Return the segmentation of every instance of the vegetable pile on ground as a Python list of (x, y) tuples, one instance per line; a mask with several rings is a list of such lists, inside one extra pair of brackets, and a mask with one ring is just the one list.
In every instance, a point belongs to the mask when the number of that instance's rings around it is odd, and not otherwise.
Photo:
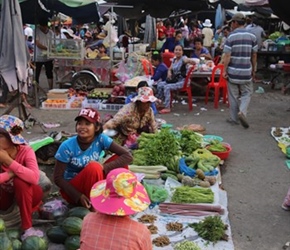
[(133, 150), (133, 165), (148, 166), (160, 165), (167, 166), (171, 158), (177, 157), (178, 159), (181, 155), (179, 148), (179, 144), (174, 134), (167, 128), (159, 130), (161, 131), (154, 134), (152, 133), (142, 133), (137, 140), (138, 144), (138, 149)]
[(178, 243), (174, 246), (174, 250), (201, 250), (201, 248), (195, 243), (194, 242), (185, 240), (185, 241)]
[(226, 231), (228, 227), (226, 224), (224, 224), (220, 217), (221, 216), (208, 216), (202, 221), (198, 223), (193, 223), (188, 225), (193, 228), (198, 234), (198, 235), (204, 239), (212, 242), (215, 243), (220, 240), (228, 240), (228, 236), (226, 233)]
[(89, 213), (89, 210), (83, 207), (75, 207), (71, 209), (70, 209), (66, 215), (66, 217), (60, 218), (56, 221), (58, 225), (52, 227), (48, 229), (46, 233), (49, 240), (54, 243), (59, 244), (64, 244), (66, 249), (69, 250), (74, 250), (79, 249), (80, 245), (80, 233), (81, 231), (83, 218)]
[(185, 186), (181, 186), (176, 188), (175, 189), (171, 201), (175, 203), (213, 203), (214, 201), (214, 195), (213, 191), (209, 188), (191, 187)]
[(47, 250), (48, 246), (47, 241), (43, 238), (36, 236), (30, 236), (25, 239), (25, 240), (21, 241), (21, 237), (20, 230), (16, 229), (6, 229), (6, 227), (3, 219), (0, 219), (0, 249), (3, 250)]

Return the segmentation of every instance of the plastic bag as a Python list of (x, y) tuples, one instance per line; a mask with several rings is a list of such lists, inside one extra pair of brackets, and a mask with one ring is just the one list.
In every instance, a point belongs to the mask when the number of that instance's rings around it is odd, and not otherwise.
[(143, 185), (145, 188), (149, 196), (151, 203), (158, 203), (156, 204), (163, 202), (167, 199), (168, 195), (168, 193), (166, 189), (162, 187), (154, 185), (148, 184), (145, 182), (144, 181)]
[(42, 207), (40, 211), (41, 218), (44, 219), (56, 219), (56, 218), (64, 216), (68, 210), (68, 208), (66, 204), (61, 200), (58, 200), (56, 199), (45, 203)]

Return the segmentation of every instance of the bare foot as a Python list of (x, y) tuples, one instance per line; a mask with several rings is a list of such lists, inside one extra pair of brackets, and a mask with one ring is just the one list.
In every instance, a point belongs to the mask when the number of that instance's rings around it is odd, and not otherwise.
[(8, 106), (6, 104), (0, 103), (0, 108), (6, 108)]

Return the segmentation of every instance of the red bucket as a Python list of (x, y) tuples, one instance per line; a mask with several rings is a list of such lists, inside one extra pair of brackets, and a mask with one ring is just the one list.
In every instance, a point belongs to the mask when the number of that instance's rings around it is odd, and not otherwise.
[(224, 152), (215, 152), (211, 151), (212, 154), (217, 156), (222, 160), (226, 160), (229, 156), (230, 153), (232, 149), (230, 145), (231, 144), (226, 143), (222, 143), (226, 148), (227, 150)]

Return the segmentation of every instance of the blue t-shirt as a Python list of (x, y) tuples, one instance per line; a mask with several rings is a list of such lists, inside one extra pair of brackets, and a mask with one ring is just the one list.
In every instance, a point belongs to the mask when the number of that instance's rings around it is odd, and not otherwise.
[(164, 63), (160, 63), (156, 68), (154, 74), (151, 78), (152, 79), (155, 81), (157, 81), (161, 79), (163, 81), (165, 81), (167, 77), (168, 69), (168, 68)]
[(167, 38), (163, 45), (161, 49), (161, 52), (165, 52), (165, 49), (167, 49), (171, 52), (174, 52), (174, 49), (176, 45), (180, 45), (181, 44), (180, 41), (176, 41), (175, 38), (176, 37), (171, 37), (173, 38)]
[(77, 136), (72, 137), (63, 142), (62, 143), (59, 148), (54, 157), (59, 161), (68, 164), (64, 173), (64, 179), (69, 180), (73, 179), (89, 162), (94, 161), (98, 161), (100, 154), (103, 150), (108, 150), (112, 143), (113, 139), (102, 133), (97, 137), (95, 139), (91, 144), (85, 151), (81, 150), (77, 141)]
[[(133, 98), (137, 96), (139, 94), (135, 93), (133, 93), (131, 94), (126, 97), (125, 104), (131, 103)], [(152, 102), (151, 105), (151, 107), (153, 111), (154, 115), (158, 114), (156, 106), (154, 102)]]
[[(207, 48), (203, 47), (202, 48), (200, 54), (207, 54), (205, 55), (209, 54), (209, 50)], [(195, 49), (192, 54), (191, 58), (199, 58), (199, 56), (195, 54)]]

